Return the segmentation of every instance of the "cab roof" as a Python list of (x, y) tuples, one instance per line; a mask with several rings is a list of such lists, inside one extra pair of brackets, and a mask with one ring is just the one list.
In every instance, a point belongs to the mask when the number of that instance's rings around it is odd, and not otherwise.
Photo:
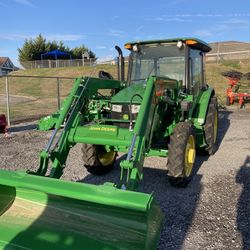
[[(125, 44), (124, 47), (131, 50), (133, 45), (153, 44), (162, 43), (174, 43), (180, 41), (181, 41), (191, 47), (199, 49), (204, 52), (208, 52), (211, 51), (212, 48), (205, 42), (199, 39), (195, 38), (174, 38), (170, 39), (154, 40), (141, 41), (131, 42)], [(130, 46), (131, 48), (129, 48)]]

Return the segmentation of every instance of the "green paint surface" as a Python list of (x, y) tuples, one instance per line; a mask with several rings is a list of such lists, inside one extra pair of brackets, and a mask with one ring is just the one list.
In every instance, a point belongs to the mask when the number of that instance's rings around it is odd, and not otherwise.
[(9, 172), (1, 169), (0, 174), (0, 249), (7, 249), (94, 249), (156, 249), (162, 221), (162, 214), (158, 205), (156, 205), (152, 195), (128, 191), (119, 190), (109, 184), (98, 186), (87, 184), (69, 182), (43, 177), (30, 175), (20, 172)]

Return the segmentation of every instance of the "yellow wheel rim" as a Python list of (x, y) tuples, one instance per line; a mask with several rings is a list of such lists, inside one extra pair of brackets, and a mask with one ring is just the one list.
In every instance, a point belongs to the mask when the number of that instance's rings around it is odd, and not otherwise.
[(112, 151), (108, 152), (102, 152), (98, 153), (98, 158), (100, 162), (103, 166), (107, 166), (112, 164), (115, 159), (116, 155), (116, 152), (115, 151)]
[(214, 138), (214, 143), (216, 143), (218, 131), (218, 110), (216, 109), (214, 116), (214, 132), (213, 130), (214, 134), (213, 132), (214, 137), (213, 140)]
[(195, 148), (195, 139), (193, 135), (190, 135), (188, 139), (185, 151), (185, 173), (186, 177), (190, 176), (195, 160), (196, 151)]

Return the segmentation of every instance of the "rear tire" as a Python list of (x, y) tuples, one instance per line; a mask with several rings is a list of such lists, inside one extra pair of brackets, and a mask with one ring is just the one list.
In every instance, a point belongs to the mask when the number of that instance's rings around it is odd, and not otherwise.
[(115, 162), (117, 156), (117, 152), (113, 151), (107, 152), (104, 146), (102, 145), (83, 144), (82, 149), (82, 155), (84, 163), (84, 167), (86, 168), (88, 172), (94, 175), (102, 175), (106, 174), (111, 171)]
[(212, 97), (209, 105), (205, 123), (204, 126), (204, 130), (205, 140), (207, 144), (207, 147), (203, 150), (205, 154), (212, 155), (216, 152), (217, 148), (217, 144), (218, 128), (218, 108), (217, 99), (216, 97)]
[(194, 166), (196, 152), (195, 147), (195, 131), (193, 125), (189, 122), (179, 122), (175, 128), (173, 133), (170, 137), (170, 142), (168, 146), (168, 162), (167, 166), (168, 170), (169, 181), (172, 186), (179, 187), (186, 187), (190, 181), (192, 177), (193, 171), (193, 164)]

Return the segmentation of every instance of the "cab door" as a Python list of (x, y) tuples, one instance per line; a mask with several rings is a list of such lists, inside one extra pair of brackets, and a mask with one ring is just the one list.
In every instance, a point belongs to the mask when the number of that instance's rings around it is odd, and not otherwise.
[(198, 97), (201, 91), (199, 91), (203, 88), (204, 84), (204, 80), (203, 63), (203, 53), (199, 50), (190, 48), (189, 53), (189, 93), (194, 95), (194, 100), (197, 100)]

